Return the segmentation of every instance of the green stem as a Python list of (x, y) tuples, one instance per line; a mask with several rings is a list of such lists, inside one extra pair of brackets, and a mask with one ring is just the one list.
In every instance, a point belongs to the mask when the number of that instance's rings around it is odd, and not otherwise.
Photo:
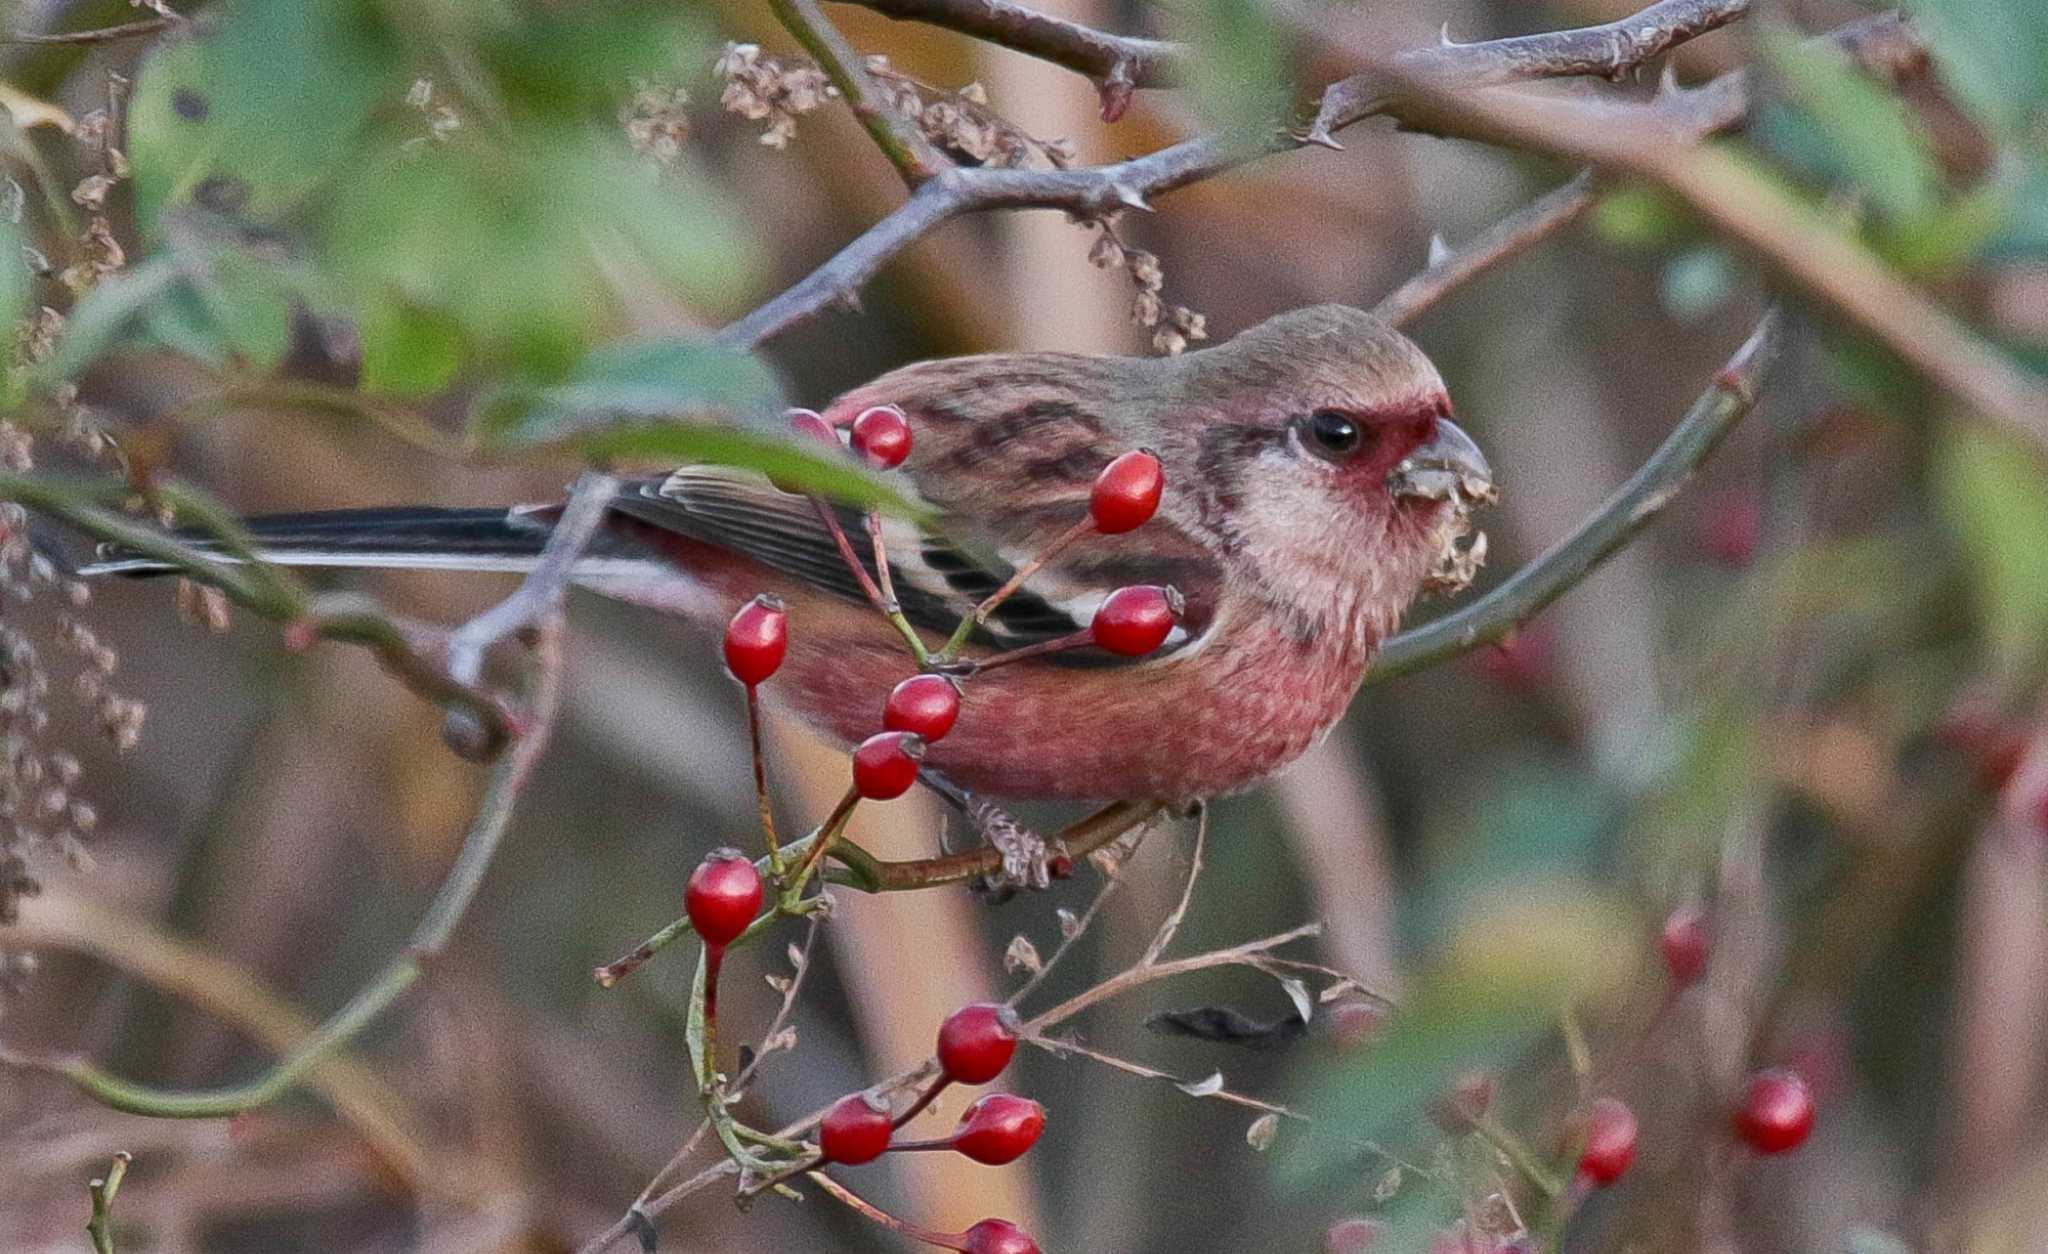
[(1501, 1153), (1541, 1192), (1548, 1198), (1555, 1198), (1563, 1192), (1563, 1185), (1517, 1136), (1489, 1118), (1483, 1117), (1472, 1124), (1476, 1133)]
[(87, 1228), (95, 1254), (115, 1254), (115, 1245), (112, 1227), (112, 1206), (132, 1158), (128, 1152), (122, 1150), (115, 1155), (105, 1177), (92, 1179), (88, 1185), (91, 1202), (91, 1216)]
[(225, 1118), (265, 1104), (291, 1091), (310, 1070), (357, 1035), (422, 975), (425, 961), (440, 952), (469, 907), (509, 824), (524, 784), (549, 739), (559, 687), (560, 625), (550, 624), (540, 645), (534, 726), (498, 766), (456, 860), (402, 954), (391, 961), (375, 979), (259, 1078), (246, 1084), (213, 1090), (179, 1091), (133, 1083), (82, 1060), (63, 1063), (59, 1069), (81, 1089), (108, 1106), (131, 1113), (168, 1118)]
[(1417, 671), (1502, 638), (1578, 584), (1629, 541), (1676, 498), (1693, 473), (1756, 403), (1758, 378), (1778, 353), (1782, 315), (1774, 308), (1765, 314), (1751, 335), (1649, 460), (1604, 504), (1571, 534), (1486, 594), (1458, 611), (1389, 639), (1364, 681), (1372, 685)]

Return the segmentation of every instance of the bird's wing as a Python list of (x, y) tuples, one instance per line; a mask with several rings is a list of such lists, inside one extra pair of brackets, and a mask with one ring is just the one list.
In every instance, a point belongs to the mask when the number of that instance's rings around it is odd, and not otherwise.
[[(935, 510), (939, 525), (929, 531), (900, 518), (883, 519), (883, 540), (895, 593), (909, 622), (944, 634), (1083, 515), (1096, 473), (1126, 449), (1102, 436), (1099, 425), (1011, 419), (1004, 439), (905, 403), (920, 444), (905, 467), (913, 493)], [(874, 554), (862, 513), (779, 490), (756, 472), (690, 464), (658, 481), (630, 486), (613, 507), (637, 520), (728, 549), (852, 601), (865, 596), (818, 510), (830, 510), (869, 577), (874, 579)], [(994, 651), (1079, 632), (1109, 593), (1127, 584), (1172, 584), (1188, 601), (1187, 616), (1160, 652), (1178, 651), (1205, 628), (1221, 588), (1221, 565), (1209, 552), (1161, 515), (1131, 534), (1080, 539), (1001, 605), (974, 639)], [(953, 488), (963, 474), (983, 485), (975, 491)], [(1008, 483), (1017, 486), (1013, 496), (992, 500)], [(1076, 662), (1101, 659), (1093, 654), (1068, 654)]]

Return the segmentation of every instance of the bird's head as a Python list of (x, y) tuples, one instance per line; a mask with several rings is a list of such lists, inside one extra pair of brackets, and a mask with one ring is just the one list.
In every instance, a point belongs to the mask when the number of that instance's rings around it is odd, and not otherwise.
[(1173, 363), (1172, 405), (1160, 439), (1176, 446), (1176, 462), (1193, 467), (1199, 527), (1278, 603), (1383, 635), (1426, 582), (1441, 578), (1470, 508), (1494, 499), (1491, 469), (1474, 441), (1450, 420), (1451, 405), (1437, 369), (1414, 343), (1369, 313), (1327, 304), (1279, 315), (1212, 349), (1187, 355)]

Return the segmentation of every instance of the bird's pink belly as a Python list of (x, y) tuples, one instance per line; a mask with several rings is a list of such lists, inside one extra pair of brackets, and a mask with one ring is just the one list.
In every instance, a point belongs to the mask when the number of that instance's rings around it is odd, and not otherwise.
[[(1241, 667), (1217, 655), (1124, 670), (1042, 666), (990, 673), (966, 684), (959, 724), (927, 754), (926, 763), (968, 789), (998, 797), (1062, 799), (1188, 799), (1226, 794), (1254, 785), (1291, 762), (1343, 713), (1364, 666), (1285, 645), (1251, 651), (1258, 664)], [(852, 743), (878, 730), (882, 698), (912, 667), (899, 653), (860, 658), (793, 655), (784, 695), (805, 717)]]

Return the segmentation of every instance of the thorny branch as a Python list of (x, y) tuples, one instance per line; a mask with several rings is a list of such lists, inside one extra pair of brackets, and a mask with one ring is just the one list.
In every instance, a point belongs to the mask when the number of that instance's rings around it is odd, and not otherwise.
[[(1351, 76), (1325, 89), (1312, 124), (1300, 132), (1277, 129), (1264, 136), (1194, 138), (1131, 160), (1099, 166), (1052, 170), (950, 169), (922, 184), (912, 196), (796, 284), (722, 330), (716, 340), (729, 347), (752, 348), (836, 304), (853, 305), (861, 288), (895, 255), (953, 218), (997, 209), (1044, 208), (1093, 219), (1125, 209), (1144, 210), (1160, 194), (1210, 178), (1263, 156), (1333, 141), (1335, 132), (1371, 116), (1386, 115), (1407, 126), (1431, 119), (1440, 133), (1456, 134), (1430, 100), (1456, 89), (1554, 73), (1621, 75), (1691, 35), (1740, 15), (1742, 3), (1665, 0), (1626, 22), (1635, 33), (1625, 41), (1606, 34), (1606, 60), (1591, 52), (1605, 26), (1412, 51), (1401, 78), (1376, 69)], [(1687, 131), (1694, 140), (1739, 123), (1748, 109), (1747, 82), (1739, 72), (1643, 107), (1664, 112), (1667, 129)], [(1898, 44), (1920, 45), (1916, 35), (1894, 14), (1846, 26), (1831, 36), (1859, 57), (1896, 64)], [(1391, 86), (1411, 84), (1411, 94), (1388, 94)], [(1546, 46), (1558, 50), (1550, 60), (1538, 53)]]

